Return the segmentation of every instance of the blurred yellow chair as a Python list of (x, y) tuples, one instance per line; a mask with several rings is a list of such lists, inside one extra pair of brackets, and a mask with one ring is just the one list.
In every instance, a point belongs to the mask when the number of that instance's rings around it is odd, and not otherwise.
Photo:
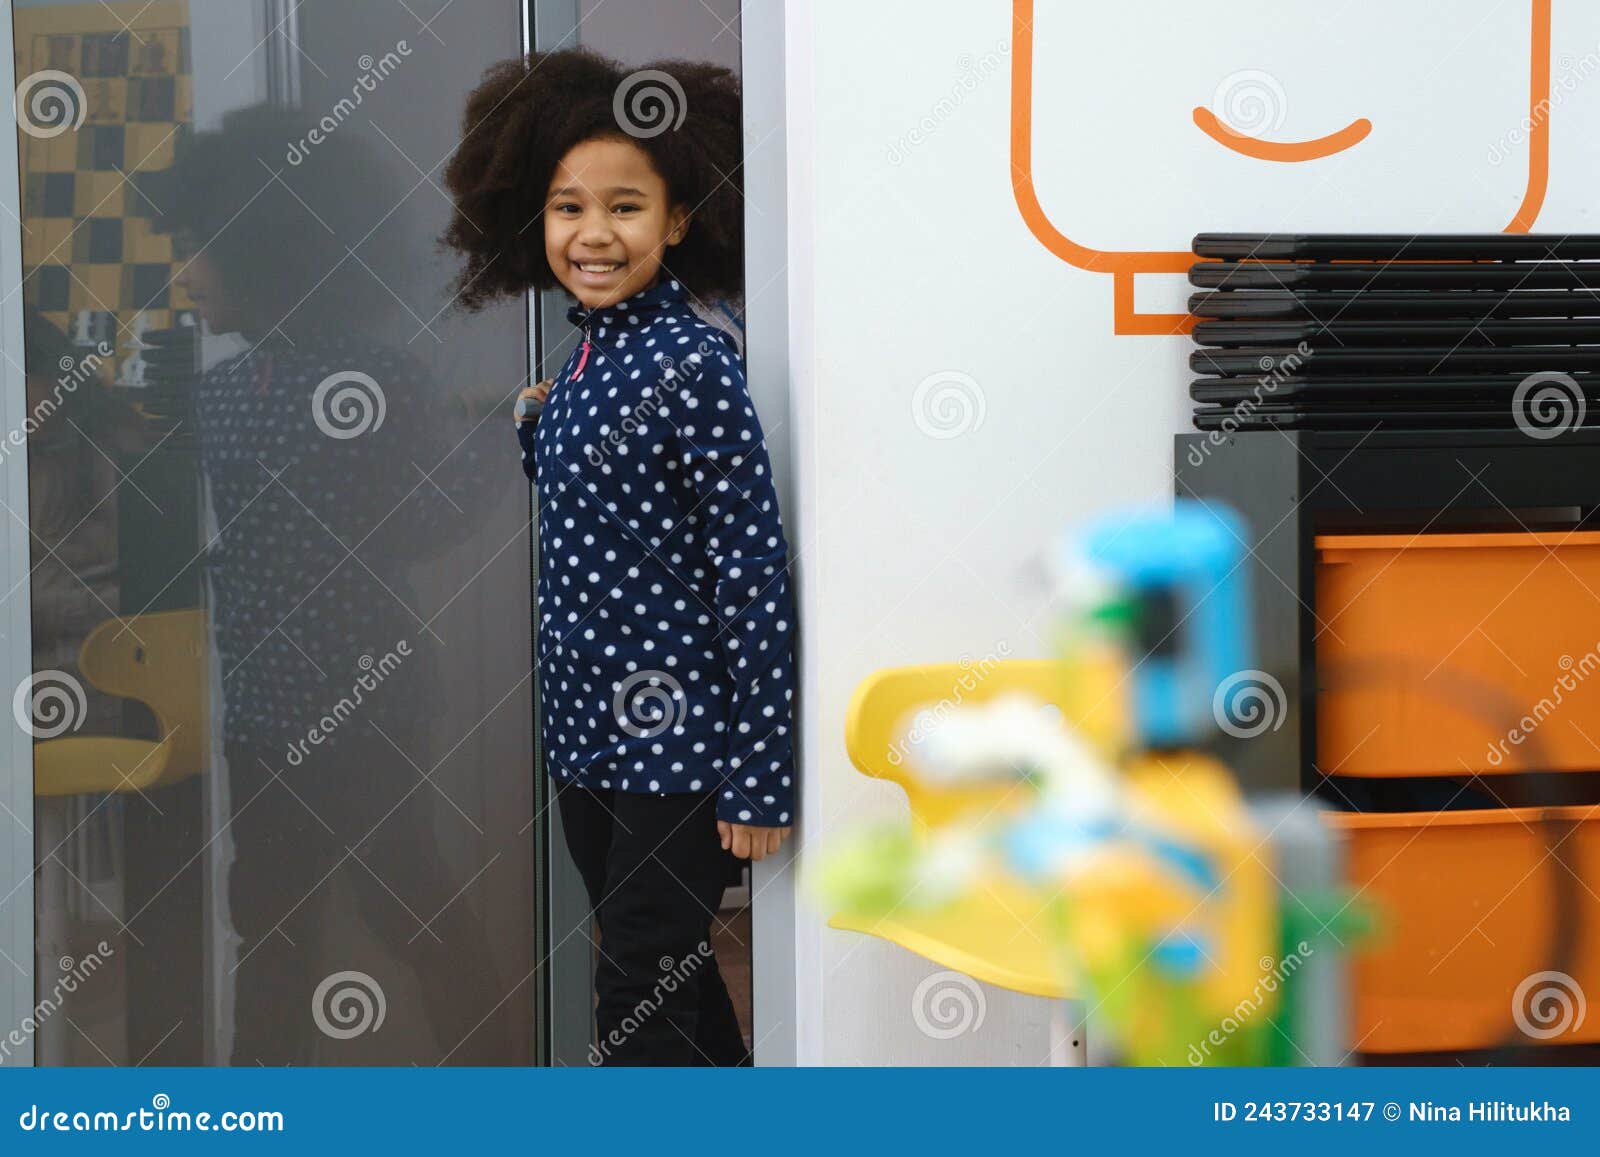
[(183, 609), (109, 620), (91, 631), (80, 648), (79, 667), (90, 684), (103, 692), (143, 701), (154, 712), (161, 739), (154, 741), (108, 736), (69, 736), (39, 741), (34, 745), (35, 793), (40, 796), (139, 791), (167, 785), (198, 773), (203, 767), (202, 709), (206, 651), (204, 613), (199, 609)]
[[(846, 747), (853, 764), (866, 775), (899, 783), (909, 798), (913, 828), (919, 834), (976, 810), (977, 814), (1026, 802), (1011, 795), (1023, 789), (1010, 785), (948, 787), (922, 782), (904, 757), (904, 736), (917, 710), (939, 712), (1011, 692), (1027, 693), (1066, 712), (1070, 710), (1062, 665), (1056, 660), (999, 660), (986, 669), (956, 663), (910, 666), (876, 671), (857, 687), (846, 716)], [(1065, 968), (1052, 945), (1045, 900), (998, 875), (958, 901), (931, 911), (905, 910), (877, 918), (840, 914), (829, 920), (832, 927), (874, 935), (901, 946), (936, 963), (1000, 987), (1043, 997), (1073, 999), (1065, 983)]]

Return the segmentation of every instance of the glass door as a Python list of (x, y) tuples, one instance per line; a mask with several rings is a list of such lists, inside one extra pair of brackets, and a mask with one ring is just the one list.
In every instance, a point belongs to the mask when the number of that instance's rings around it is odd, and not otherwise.
[(12, 674), (14, 728), (0, 795), (0, 973), (24, 1041), (0, 1047), (0, 1062), (52, 1064), (525, 1064), (537, 1060), (543, 850), (533, 751), (528, 499), (504, 414), (529, 373), (529, 312), (519, 306), (468, 317), (451, 308), (451, 265), (435, 244), (448, 216), (439, 174), (457, 139), (462, 99), (488, 65), (524, 43), (519, 0), (109, 0), (4, 4), (17, 98), (16, 164), (1, 264), (8, 432), (2, 440), (7, 587), (0, 613)]

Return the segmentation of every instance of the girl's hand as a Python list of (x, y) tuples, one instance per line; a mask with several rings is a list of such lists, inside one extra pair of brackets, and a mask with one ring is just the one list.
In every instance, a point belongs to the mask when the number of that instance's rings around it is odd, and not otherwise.
[[(542, 406), (553, 383), (553, 379), (546, 379), (536, 384), (522, 389), (518, 396), (518, 401), (533, 400)], [(516, 405), (514, 403), (514, 419), (519, 423), (526, 420), (533, 420), (536, 415), (531, 415), (526, 418), (517, 413)]]
[(717, 826), (723, 849), (732, 851), (735, 856), (756, 862), (771, 854), (775, 854), (792, 829), (788, 827), (777, 828), (746, 825), (719, 820)]

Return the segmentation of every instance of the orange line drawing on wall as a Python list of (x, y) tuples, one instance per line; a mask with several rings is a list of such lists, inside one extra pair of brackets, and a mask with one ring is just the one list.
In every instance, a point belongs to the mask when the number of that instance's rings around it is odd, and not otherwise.
[[(1033, 104), (1033, 0), (1013, 0), (1010, 160), (1014, 196), (1026, 225), (1045, 248), (1065, 261), (1086, 271), (1110, 273), (1113, 278), (1113, 333), (1120, 335), (1167, 335), (1189, 332), (1196, 320), (1188, 314), (1138, 313), (1134, 301), (1134, 279), (1138, 273), (1185, 273), (1197, 259), (1187, 251), (1108, 251), (1080, 245), (1054, 226), (1040, 204), (1032, 172)], [(1528, 233), (1541, 211), (1548, 188), (1551, 38), (1551, 0), (1531, 0), (1531, 33), (1529, 107), (1529, 163), (1527, 181), (1520, 207), (1503, 232)], [(1355, 145), (1371, 131), (1371, 123), (1363, 118), (1330, 135), (1310, 141), (1277, 143), (1243, 136), (1225, 128), (1209, 109), (1194, 109), (1194, 121), (1204, 131), (1236, 151), (1265, 161), (1294, 162), (1313, 160)]]
[(1371, 122), (1362, 117), (1337, 132), (1309, 140), (1296, 142), (1274, 142), (1236, 132), (1223, 123), (1210, 109), (1198, 107), (1193, 110), (1193, 119), (1201, 130), (1226, 148), (1257, 159), (1283, 163), (1293, 163), (1324, 158), (1353, 147), (1371, 133)]

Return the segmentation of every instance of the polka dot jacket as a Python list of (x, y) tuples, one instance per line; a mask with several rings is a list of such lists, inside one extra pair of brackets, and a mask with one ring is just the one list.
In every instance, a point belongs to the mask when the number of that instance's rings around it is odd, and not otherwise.
[(568, 316), (585, 336), (554, 381), (538, 419), (518, 424), (525, 473), (538, 484), (540, 550), (538, 660), (549, 771), (558, 782), (657, 794), (716, 791), (719, 819), (762, 826), (788, 826), (794, 809), (792, 726), (794, 606), (787, 571), (787, 547), (762, 432), (733, 340), (692, 313), (680, 282), (667, 279), (604, 310), (573, 307)]
[[(295, 348), (262, 344), (207, 371), (195, 393), (195, 415), (207, 488), (218, 530), (206, 544), (211, 610), (222, 675), (227, 738), (267, 745), (302, 738), (369, 666), (404, 640), (419, 647), (419, 600), (407, 581), (410, 566), (466, 532), (460, 504), (419, 483), (412, 462), (436, 472), (457, 440), (428, 376), (405, 356), (353, 338), (338, 337)], [(395, 674), (395, 685), (362, 706), (362, 725), (377, 726), (401, 745), (420, 690), (408, 693), (398, 685), (420, 677), (428, 659), (420, 653)], [(386, 415), (364, 410), (359, 425), (339, 430), (333, 403), (318, 396), (319, 384), (359, 368), (386, 400)]]

